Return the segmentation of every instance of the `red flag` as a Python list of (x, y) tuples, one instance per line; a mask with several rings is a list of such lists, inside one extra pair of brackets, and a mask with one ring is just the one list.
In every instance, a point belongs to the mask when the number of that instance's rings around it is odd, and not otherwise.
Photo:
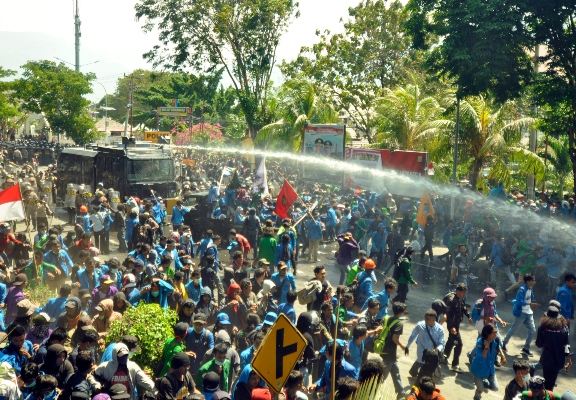
[(15, 220), (24, 219), (25, 217), (19, 185), (17, 184), (9, 188), (1, 191), (0, 192), (0, 218), (4, 221), (11, 221)]
[(298, 197), (296, 192), (285, 178), (283, 185), (280, 191), (276, 202), (275, 213), (280, 217), (284, 219), (289, 217), (287, 214), (288, 210)]

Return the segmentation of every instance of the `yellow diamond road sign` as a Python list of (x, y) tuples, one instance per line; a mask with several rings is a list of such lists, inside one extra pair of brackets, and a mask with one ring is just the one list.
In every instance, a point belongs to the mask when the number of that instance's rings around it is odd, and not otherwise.
[(270, 328), (261, 345), (254, 357), (251, 364), (252, 369), (265, 381), (271, 390), (280, 393), (290, 373), (294, 368), (301, 356), (307, 344), (306, 340), (285, 314), (280, 314), (274, 325)]

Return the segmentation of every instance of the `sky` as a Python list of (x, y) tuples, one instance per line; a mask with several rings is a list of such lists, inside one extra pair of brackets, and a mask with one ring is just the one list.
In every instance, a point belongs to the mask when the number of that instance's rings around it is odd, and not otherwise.
[[(152, 69), (151, 65), (142, 59), (142, 54), (151, 49), (158, 42), (155, 33), (146, 34), (141, 29), (142, 23), (135, 21), (134, 0), (102, 0), (96, 1), (80, 0), (81, 38), (81, 51), (80, 58), (81, 72), (95, 72), (100, 84), (94, 83), (94, 93), (87, 97), (94, 102), (102, 98), (106, 90), (109, 94), (114, 91), (117, 78), (137, 68)], [(0, 65), (6, 68), (16, 70), (29, 60), (47, 59), (58, 62), (57, 57), (69, 63), (73, 68), (74, 58), (74, 23), (73, 12), (74, 0), (24, 0), (16, 1), (0, 0)], [(317, 41), (316, 30), (328, 29), (333, 32), (342, 32), (341, 18), (348, 19), (348, 8), (357, 4), (360, 0), (300, 0), (300, 17), (294, 21), (282, 39), (277, 52), (278, 60), (295, 58), (301, 46), (311, 45)], [(277, 71), (273, 76), (274, 82), (282, 78)]]

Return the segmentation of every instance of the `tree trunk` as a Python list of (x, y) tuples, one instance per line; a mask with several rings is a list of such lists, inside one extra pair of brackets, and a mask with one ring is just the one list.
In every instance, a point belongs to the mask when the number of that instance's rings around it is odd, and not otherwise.
[(473, 190), (475, 191), (477, 187), (478, 177), (481, 172), (483, 166), (484, 160), (483, 156), (480, 158), (476, 158), (474, 159), (472, 171), (470, 179), (470, 184)]

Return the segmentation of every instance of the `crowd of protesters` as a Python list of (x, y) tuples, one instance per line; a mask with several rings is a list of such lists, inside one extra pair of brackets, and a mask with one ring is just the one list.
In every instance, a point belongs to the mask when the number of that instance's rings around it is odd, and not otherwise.
[[(0, 301), (2, 332), (0, 364), (0, 397), (39, 399), (119, 399), (123, 398), (269, 400), (273, 393), (251, 367), (251, 361), (280, 313), (285, 314), (308, 341), (306, 348), (280, 395), (301, 400), (322, 395), (343, 400), (353, 397), (361, 383), (374, 378), (382, 382), (390, 376), (397, 399), (452, 399), (437, 387), (442, 365), (450, 362), (452, 371), (464, 373), (459, 360), (465, 348), (476, 388), (473, 397), (477, 400), (488, 390), (499, 390), (495, 369), (507, 363), (507, 343), (524, 326), (528, 334), (521, 353), (531, 358), (533, 341), (542, 351), (539, 361), (516, 360), (513, 364), (514, 375), (505, 387), (505, 399), (560, 398), (554, 391), (559, 373), (571, 371), (570, 324), (574, 317), (573, 290), (576, 286), (576, 241), (552, 234), (558, 224), (570, 226), (574, 220), (574, 201), (544, 197), (536, 202), (525, 201), (520, 193), (506, 194), (498, 187), (486, 198), (471, 192), (458, 198), (454, 218), (449, 218), (449, 200), (432, 195), (434, 212), (419, 224), (417, 199), (294, 181), (300, 197), (285, 219), (275, 214), (275, 187), (253, 187), (251, 170), (242, 162), (208, 159), (183, 173), (181, 198), (171, 210), (152, 190), (148, 199), (131, 198), (113, 209), (103, 184), (97, 187), (93, 198), (79, 196), (68, 233), (37, 215), (25, 222), (35, 234), (31, 242), (24, 233), (13, 234), (14, 224), (6, 221), (0, 228)], [(164, 343), (162, 361), (153, 373), (146, 372), (130, 358), (140, 350), (138, 337), (128, 335), (109, 347), (103, 346), (111, 323), (122, 318), (127, 308), (145, 303), (176, 311), (179, 319), (173, 328), (173, 337)], [(410, 333), (403, 333), (403, 321), (410, 308), (409, 288), (418, 286), (411, 269), (421, 268), (423, 277), (444, 276), (451, 290), (443, 299), (430, 299), (430, 308)], [(185, 200), (204, 189), (212, 212), (205, 219), (226, 219), (234, 226), (223, 237), (204, 227), (186, 225), (184, 216), (191, 211)], [(507, 331), (495, 305), (500, 296), (514, 300), (514, 319)], [(334, 247), (338, 276), (328, 276), (326, 267), (318, 262), (321, 245)], [(35, 304), (27, 294), (27, 287), (48, 286), (55, 294), (46, 304)], [(402, 354), (416, 358), (409, 372), (413, 385), (405, 390), (397, 360)], [(235, 167), (241, 183), (237, 188), (218, 184), (224, 167)], [(460, 328), (467, 321), (479, 332), (476, 343), (463, 343)], [(18, 179), (28, 181), (26, 198), (33, 197), (39, 189), (32, 169)], [(467, 306), (469, 285), (483, 290), (483, 297)], [(298, 265), (307, 262), (311, 277), (298, 287), (295, 276), (306, 273)], [(32, 204), (50, 216), (49, 198)], [(533, 310), (542, 306), (547, 311), (540, 321), (534, 321)], [(432, 244), (446, 247), (445, 254), (434, 256)], [(110, 233), (117, 231), (118, 249), (113, 249)], [(569, 391), (561, 398), (576, 399)], [(333, 386), (332, 371), (338, 380)]]

